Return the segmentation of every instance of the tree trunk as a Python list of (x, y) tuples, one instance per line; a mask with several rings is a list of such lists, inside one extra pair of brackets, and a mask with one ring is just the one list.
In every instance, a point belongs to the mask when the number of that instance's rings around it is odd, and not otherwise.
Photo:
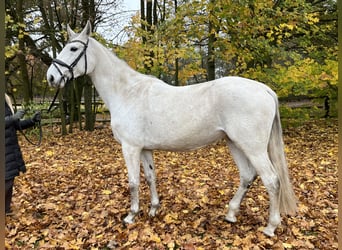
[(73, 131), (73, 124), (77, 119), (77, 111), (75, 97), (75, 92), (74, 81), (71, 81), (66, 87), (65, 85), (65, 89), (66, 95), (65, 93), (65, 98), (63, 98), (63, 102), (64, 112), (63, 116), (66, 120), (66, 124), (69, 124), (69, 133), (72, 133)]
[[(146, 9), (145, 6), (145, 1), (141, 0), (141, 28), (143, 29), (143, 33), (142, 38), (143, 44), (146, 44), (151, 41), (152, 36), (154, 32), (153, 28), (152, 30), (153, 25), (156, 25), (158, 20), (157, 19), (157, 0), (146, 0)], [(153, 59), (155, 55), (154, 54), (153, 50), (146, 48), (144, 54), (144, 66), (146, 73), (150, 73), (153, 66)]]
[(59, 101), (60, 111), (61, 127), (61, 131), (62, 135), (66, 135), (67, 133), (66, 123), (66, 119), (65, 115), (66, 111), (64, 104), (64, 100), (65, 101), (63, 96), (64, 96), (65, 89), (61, 89), (61, 91), (59, 91), (58, 99)]
[[(146, 19), (145, 14), (145, 2), (146, 1), (142, 0), (140, 2), (141, 8), (140, 6), (141, 22), (141, 28), (144, 32), (146, 30), (145, 23)], [(146, 40), (146, 36), (147, 35), (143, 34), (142, 37), (143, 44), (145, 44), (147, 39)]]
[(149, 31), (150, 33), (151, 29), (153, 22), (152, 15), (153, 5), (153, 1), (151, 0), (147, 0), (146, 9), (146, 17), (147, 27), (146, 25), (147, 31)]
[[(179, 59), (178, 55), (176, 55), (175, 62), (175, 67), (174, 84), (175, 86), (179, 86)], [(178, 5), (177, 0), (174, 0), (175, 15), (177, 15), (177, 13)], [(177, 50), (179, 46), (179, 42), (176, 36), (175, 39), (175, 47)]]
[(207, 73), (208, 81), (216, 79), (215, 78), (215, 55), (214, 51), (215, 49), (214, 44), (216, 40), (216, 29), (212, 21), (213, 15), (214, 17), (213, 8), (214, 4), (214, 0), (210, 0), (209, 7), (209, 22), (208, 26), (209, 34), (208, 43), (207, 62)]
[[(84, 97), (85, 113), (85, 130), (89, 131), (93, 131), (95, 126), (95, 114), (92, 109), (92, 105), (95, 105), (95, 103), (92, 103), (92, 97), (93, 89), (91, 79), (87, 76), (83, 77), (82, 76), (83, 82)], [(84, 2), (83, 6), (84, 10), (83, 21), (83, 25), (85, 25), (87, 21), (87, 20), (91, 20), (92, 24), (92, 27), (94, 27), (94, 23), (96, 15), (95, 4), (94, 0), (81, 0)]]
[[(23, 87), (24, 104), (25, 103), (29, 103), (32, 99), (32, 92), (31, 92), (29, 76), (27, 68), (26, 59), (26, 49), (24, 39), (24, 35), (25, 29), (21, 26), (20, 26), (18, 32), (19, 46), (18, 57), (20, 68)], [(18, 0), (17, 5), (17, 9), (18, 21), (20, 25), (24, 24), (24, 20), (22, 6), (23, 8), (23, 0)]]
[(330, 116), (330, 100), (329, 96), (325, 96), (324, 101), (324, 107), (325, 113), (324, 118), (329, 118)]
[(92, 105), (97, 105), (94, 103), (92, 103), (92, 96), (93, 92), (92, 83), (89, 77), (85, 77), (84, 95), (85, 115), (86, 118), (85, 123), (85, 130), (89, 131), (93, 131), (95, 126), (95, 115), (97, 115), (93, 112)]

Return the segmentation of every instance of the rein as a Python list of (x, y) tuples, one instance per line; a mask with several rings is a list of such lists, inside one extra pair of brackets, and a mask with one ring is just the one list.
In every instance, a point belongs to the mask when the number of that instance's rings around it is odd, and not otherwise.
[[(69, 65), (62, 61), (58, 59), (54, 59), (53, 58), (52, 63), (56, 68), (59, 73), (62, 77), (62, 79), (67, 83), (75, 78), (74, 77), (73, 69), (77, 64), (83, 55), (84, 55), (85, 61), (85, 65), (84, 76), (87, 72), (87, 59), (86, 50), (88, 46), (89, 40), (89, 38), (86, 43), (80, 40), (74, 40), (68, 43), (71, 43), (78, 42), (84, 45), (83, 49), (76, 59)], [(39, 139), (38, 143), (35, 143), (30, 140), (26, 135), (19, 124), (19, 129), (21, 133), (29, 143), (33, 145), (38, 146), (41, 144), (42, 140), (42, 128), (41, 123), (40, 121), (36, 123), (39, 128)], [(64, 67), (68, 69), (70, 74), (71, 74), (71, 78), (69, 79), (64, 75), (63, 74), (60, 69), (57, 65)], [(53, 107), (59, 93), (60, 88), (58, 88), (56, 92), (52, 102), (49, 107), (47, 111), (48, 113), (51, 112), (52, 107)]]
[(53, 100), (50, 105), (47, 112), (50, 113), (50, 112), (52, 108), (59, 93), (59, 90), (61, 89), (58, 88), (53, 99)]

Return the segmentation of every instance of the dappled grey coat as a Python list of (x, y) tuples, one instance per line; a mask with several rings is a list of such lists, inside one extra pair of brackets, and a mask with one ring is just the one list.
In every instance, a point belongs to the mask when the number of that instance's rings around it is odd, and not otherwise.
[(17, 176), (18, 176), (20, 172), (26, 172), (26, 167), (23, 159), (21, 150), (18, 141), (17, 130), (21, 129), (25, 129), (34, 126), (35, 124), (31, 119), (21, 120), (15, 120), (10, 118), (13, 114), (10, 108), (5, 101), (5, 152), (6, 166), (5, 179), (8, 180), (12, 179)]

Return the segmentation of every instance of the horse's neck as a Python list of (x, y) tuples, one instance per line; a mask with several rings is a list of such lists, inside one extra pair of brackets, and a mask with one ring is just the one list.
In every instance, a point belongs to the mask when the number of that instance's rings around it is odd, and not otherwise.
[(122, 60), (116, 57), (116, 55), (96, 41), (95, 42), (99, 48), (96, 52), (95, 56), (97, 61), (96, 62), (96, 66), (94, 70), (90, 75), (91, 78), (98, 92), (108, 108), (111, 108), (111, 106), (115, 105), (114, 102), (119, 99), (115, 96), (119, 96), (137, 80), (134, 80), (143, 75), (135, 71), (128, 65)]

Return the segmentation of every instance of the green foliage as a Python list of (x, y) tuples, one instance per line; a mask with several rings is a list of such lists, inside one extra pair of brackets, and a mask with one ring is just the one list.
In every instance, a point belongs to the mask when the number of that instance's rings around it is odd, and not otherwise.
[(287, 106), (283, 105), (281, 105), (280, 108), (280, 113), (282, 118), (284, 119), (288, 119), (290, 118), (302, 121), (305, 121), (310, 119), (314, 117), (323, 117), (324, 115), (324, 110), (316, 106), (307, 107), (297, 108), (291, 108)]
[(32, 103), (25, 104), (22, 108), (26, 111), (25, 116), (27, 118), (29, 118), (33, 116), (35, 112), (39, 112), (41, 113), (42, 123), (43, 124), (51, 122), (49, 120), (53, 118), (55, 114), (51, 113), (51, 112), (49, 113), (47, 112), (49, 108), (51, 103), (49, 102), (40, 103), (34, 102), (30, 102)]
[[(217, 77), (228, 75), (240, 75), (261, 81), (271, 86), (281, 97), (292, 95), (302, 95), (315, 97), (326, 96), (336, 99), (337, 93), (337, 46), (336, 11), (335, 4), (332, 0), (324, 6), (300, 0), (290, 1), (225, 1), (178, 1), (178, 9), (174, 10), (174, 2), (166, 2), (166, 19), (158, 23), (146, 43), (142, 47), (140, 38), (144, 32), (139, 27), (139, 15), (132, 19), (131, 31), (133, 35), (124, 48), (120, 48), (119, 54), (128, 61), (132, 67), (144, 73), (143, 61), (153, 61), (151, 73), (159, 77), (167, 75), (169, 80), (175, 73), (175, 61), (179, 62), (181, 83), (186, 84), (193, 83), (194, 78), (201, 81), (205, 80), (206, 76), (205, 58), (207, 54), (208, 38), (210, 34), (215, 33), (214, 53), (216, 64)], [(208, 20), (213, 24), (214, 29), (208, 30)], [(153, 57), (149, 55), (144, 55), (145, 50), (151, 50)]]
[[(175, 1), (158, 1), (160, 8), (157, 14), (158, 20), (146, 29), (148, 22), (140, 18), (139, 13), (133, 17), (129, 26), (125, 28), (129, 38), (123, 46), (116, 46), (95, 33), (95, 38), (112, 49), (132, 67), (140, 72), (154, 75), (170, 84), (183, 85), (198, 83), (207, 80), (209, 59), (214, 57), (216, 77), (231, 75), (238, 75), (258, 80), (265, 83), (277, 92), (280, 97), (292, 96), (329, 97), (332, 108), (336, 107), (337, 91), (337, 14), (336, 1), (331, 0), (320, 2), (297, 0), (274, 1), (270, 0), (254, 1), (242, 1), (210, 0), (188, 1), (179, 0)], [(59, 50), (56, 41), (63, 42), (67, 41), (65, 29), (61, 26), (56, 30), (44, 29), (55, 25), (44, 19), (44, 15), (34, 15), (32, 10), (40, 11), (34, 2), (29, 1), (25, 6), (24, 17), (25, 23), (19, 22), (14, 9), (8, 3), (5, 17), (6, 35), (5, 57), (6, 61), (5, 75), (9, 90), (17, 96), (23, 96), (23, 85), (16, 57), (20, 53), (18, 43), (19, 39), (34, 34), (44, 34), (48, 39), (37, 42), (37, 48), (53, 47), (53, 54)], [(28, 60), (28, 72), (32, 73), (31, 81), (32, 93), (45, 93), (46, 82), (44, 80), (47, 66), (38, 60), (33, 64)], [(65, 17), (68, 10), (57, 0), (57, 8)], [(74, 23), (73, 28), (81, 28), (80, 24)], [(79, 14), (84, 9), (77, 5)], [(31, 54), (32, 45), (26, 52)], [(53, 92), (46, 89), (51, 96)], [(210, 40), (214, 35), (214, 41)]]
[(294, 96), (310, 96), (315, 97), (328, 96), (336, 99), (337, 83), (337, 70), (338, 65), (336, 60), (325, 60), (323, 65), (321, 64), (311, 58), (302, 58), (294, 61), (293, 65), (287, 66), (288, 65), (275, 64), (273, 68), (253, 68), (246, 72), (246, 76), (266, 82), (270, 83), (276, 89), (279, 96), (282, 97), (291, 95)]

